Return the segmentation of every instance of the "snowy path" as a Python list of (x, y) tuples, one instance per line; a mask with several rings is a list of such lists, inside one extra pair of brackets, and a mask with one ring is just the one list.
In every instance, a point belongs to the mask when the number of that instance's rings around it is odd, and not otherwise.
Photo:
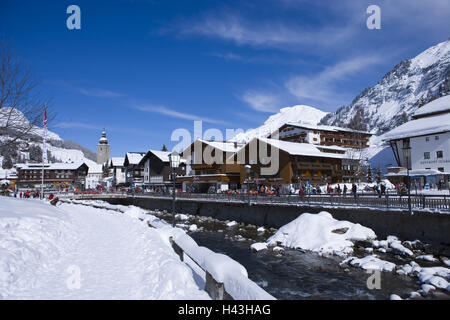
[[(64, 204), (56, 208), (35, 201), (29, 202), (31, 208), (45, 206), (50, 209), (57, 210), (59, 215), (65, 215), (65, 226), (54, 244), (59, 254), (53, 258), (43, 257), (38, 262), (37, 270), (28, 282), (10, 281), (7, 295), (0, 291), (0, 296), (9, 299), (150, 299), (209, 299), (208, 295), (196, 285), (190, 269), (180, 261), (170, 247), (165, 243), (156, 230), (151, 229), (134, 217), (112, 211), (71, 204)], [(24, 260), (25, 268), (33, 268), (33, 261)], [(36, 239), (31, 239), (29, 251), (38, 250), (40, 248), (32, 248)], [(80, 272), (79, 288), (77, 288), (77, 271)], [(28, 217), (24, 218), (28, 225), (33, 218)], [(24, 237), (21, 232), (9, 236)], [(4, 243), (0, 234), (0, 251)], [(2, 290), (2, 279), (0, 270), (0, 290)], [(26, 200), (12, 200), (23, 204)], [(19, 215), (22, 209), (19, 205), (17, 210)], [(21, 274), (17, 274), (16, 280), (20, 280)], [(45, 225), (45, 220), (38, 223)], [(0, 210), (4, 207), (0, 205)]]

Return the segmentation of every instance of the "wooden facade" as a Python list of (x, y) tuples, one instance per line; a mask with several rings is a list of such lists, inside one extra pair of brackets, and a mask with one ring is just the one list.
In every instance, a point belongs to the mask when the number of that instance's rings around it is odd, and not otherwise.
[[(84, 188), (86, 181), (85, 181), (88, 171), (88, 167), (85, 163), (79, 164), (44, 164), (44, 182), (46, 186), (50, 184), (56, 187), (71, 187)], [(17, 182), (17, 187), (27, 187), (32, 188), (41, 184), (42, 180), (42, 164), (16, 164), (17, 174), (18, 175)]]
[(286, 141), (304, 143), (309, 143), (328, 146), (339, 146), (349, 148), (365, 148), (369, 147), (368, 143), (371, 136), (369, 132), (356, 131), (344, 128), (316, 125), (318, 126), (313, 126), (297, 124), (286, 124), (279, 128), (279, 139)]

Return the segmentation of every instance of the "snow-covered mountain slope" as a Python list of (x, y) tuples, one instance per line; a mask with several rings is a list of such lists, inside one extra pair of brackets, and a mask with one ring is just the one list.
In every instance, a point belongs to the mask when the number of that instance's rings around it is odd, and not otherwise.
[[(30, 137), (36, 136), (41, 137), (43, 136), (43, 128), (31, 124), (27, 118), (22, 112), (18, 110), (13, 108), (6, 107), (0, 109), (0, 129), (5, 129), (12, 130), (17, 129), (21, 131), (26, 131)], [(57, 141), (64, 141), (55, 132), (48, 131), (47, 135), (47, 139)]]
[(265, 137), (276, 130), (284, 124), (291, 122), (301, 122), (316, 125), (327, 113), (310, 106), (302, 105), (295, 105), (297, 106), (288, 107), (280, 109), (280, 112), (269, 117), (262, 126), (254, 129), (250, 129), (243, 133), (238, 134), (230, 141), (243, 142), (241, 143), (247, 142), (256, 137)]
[(428, 49), (412, 59), (402, 61), (389, 72), (373, 87), (365, 89), (349, 106), (341, 108), (334, 113), (330, 113), (321, 120), (321, 124), (349, 127), (377, 132), (379, 134), (386, 132), (406, 121), (421, 105), (438, 97), (450, 94), (450, 39)]
[[(0, 148), (0, 178), (6, 174), (1, 168), (3, 165), (3, 159), (6, 157), (10, 158), (13, 164), (25, 161), (34, 161), (37, 154), (41, 155), (42, 151), (39, 151), (42, 147), (43, 134), (44, 130), (40, 127), (31, 124), (23, 113), (15, 109), (7, 108), (2, 108), (0, 111), (0, 128), (9, 128), (6, 130), (0, 130), (0, 145), (4, 145), (7, 141), (11, 140), (10, 130), (26, 131), (28, 133), (17, 140), (15, 144), (6, 148)], [(96, 165), (95, 161), (91, 160), (93, 152), (89, 157), (82, 150), (65, 147), (65, 141), (57, 134), (48, 130), (47, 135), (47, 148), (50, 161), (59, 162), (83, 162), (90, 166)], [(73, 146), (78, 145), (75, 143), (70, 143), (66, 145)]]

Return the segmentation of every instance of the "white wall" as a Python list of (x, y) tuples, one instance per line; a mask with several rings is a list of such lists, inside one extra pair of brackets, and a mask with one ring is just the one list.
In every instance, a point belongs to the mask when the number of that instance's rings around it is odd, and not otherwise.
[[(438, 168), (444, 168), (444, 172), (450, 172), (450, 132), (442, 134), (437, 134), (426, 136), (411, 138), (411, 159), (412, 169), (424, 169), (428, 168), (438, 170)], [(443, 158), (436, 158), (436, 151), (440, 150), (443, 151)], [(430, 159), (424, 159), (424, 152), (430, 152)], [(437, 135), (439, 138), (437, 141), (435, 138)], [(428, 136), (429, 141), (425, 141)]]

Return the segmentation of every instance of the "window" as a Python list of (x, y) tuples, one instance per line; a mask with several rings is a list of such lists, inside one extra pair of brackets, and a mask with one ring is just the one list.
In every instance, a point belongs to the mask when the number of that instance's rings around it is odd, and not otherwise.
[(439, 136), (435, 136), (435, 140), (439, 140)]
[(436, 151), (436, 157), (439, 158), (443, 158), (443, 151)]
[(426, 138), (427, 143), (430, 139), (429, 137), (426, 137)]
[(444, 168), (442, 167), (440, 167), (439, 166), (438, 171), (443, 172), (444, 172)]
[(430, 159), (430, 152), (424, 152), (424, 159)]

